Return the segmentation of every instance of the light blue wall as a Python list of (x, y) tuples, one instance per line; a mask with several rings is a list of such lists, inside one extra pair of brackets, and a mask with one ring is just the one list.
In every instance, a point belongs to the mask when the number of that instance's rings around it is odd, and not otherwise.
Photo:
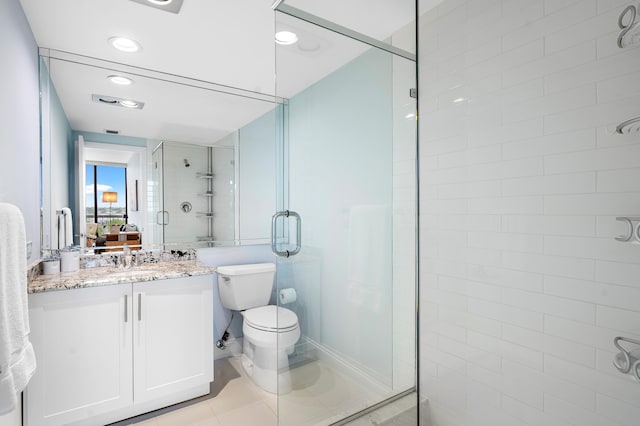
[[(52, 83), (43, 60), (41, 60), (42, 105), (43, 115), (48, 111), (48, 116), (42, 119), (42, 144), (49, 143), (48, 151), (42, 150), (49, 153), (49, 159), (43, 157), (43, 161), (50, 161), (49, 167), (43, 167), (43, 188), (50, 189), (49, 200), (51, 211), (49, 217), (51, 221), (49, 228), (44, 227), (45, 245), (52, 247), (57, 247), (57, 217), (53, 212), (64, 207), (69, 207), (75, 212), (75, 188), (73, 184), (72, 174), (68, 173), (69, 169), (73, 170), (73, 145), (72, 130), (69, 123), (56, 90)], [(47, 230), (51, 230), (51, 234), (47, 235)], [(43, 194), (46, 200), (48, 194)], [(52, 241), (45, 241), (48, 237)], [(48, 216), (44, 215), (43, 220)]]
[(240, 217), (239, 218), (239, 238), (244, 241), (269, 238), (270, 234), (270, 219), (276, 210), (276, 123), (283, 111), (279, 108), (275, 108), (239, 130), (239, 183), (238, 188)]
[[(33, 250), (30, 263), (40, 258), (40, 251), (39, 134), (39, 68), (37, 47), (29, 26), (18, 0), (1, 0), (0, 5), (0, 55), (3, 59), (1, 67), (0, 91), (5, 102), (0, 102), (0, 151), (4, 160), (0, 172), (0, 201), (15, 204), (21, 209), (25, 219), (27, 240), (33, 241)], [(20, 408), (12, 413), (0, 417), (0, 426), (17, 426), (21, 424)]]
[(283, 263), (281, 285), (295, 287), (300, 297), (297, 308), (304, 334), (324, 346), (359, 364), (361, 368), (375, 372), (380, 379), (390, 384), (392, 377), (392, 268), (393, 82), (392, 54), (371, 49), (291, 99), (289, 103), (289, 131), (288, 135), (290, 208), (301, 214), (303, 227), (303, 251), (289, 263)]
[[(297, 288), (298, 301), (288, 306), (297, 313), (304, 335), (371, 370), (384, 380), (391, 382), (392, 356), (391, 338), (392, 326), (392, 239), (391, 232), (393, 136), (392, 58), (390, 54), (372, 49), (289, 100), (288, 113), (289, 189), (276, 192), (276, 182), (281, 182), (282, 152), (277, 149), (274, 138), (283, 128), (282, 109), (274, 110), (240, 129), (240, 159), (241, 230), (243, 225), (243, 207), (250, 206), (252, 213), (257, 205), (264, 210), (264, 223), (254, 223), (251, 232), (258, 233), (263, 226), (268, 229), (270, 216), (282, 199), (283, 192), (291, 197), (289, 207), (301, 213), (303, 222), (303, 251), (291, 260), (279, 259), (278, 286)], [(257, 259), (240, 248), (219, 248), (216, 257), (231, 250), (234, 263), (252, 263)], [(228, 310), (216, 309), (215, 333), (220, 333), (230, 315)], [(366, 273), (371, 271), (364, 283), (354, 280), (354, 274)], [(240, 336), (240, 323), (232, 325), (233, 335)], [(255, 180), (264, 176), (273, 176), (273, 180)], [(370, 222), (359, 229), (354, 223)], [(375, 229), (370, 233), (365, 232), (372, 223)], [(217, 261), (207, 261), (213, 265), (223, 264)]]
[(0, 5), (0, 57), (4, 58), (1, 67), (2, 77), (0, 81), (0, 88), (4, 101), (0, 103), (0, 151), (4, 160), (0, 177), (0, 200), (17, 205), (21, 210), (25, 219), (27, 239), (33, 242), (33, 252), (30, 261), (36, 261), (40, 256), (39, 134), (39, 68), (37, 47), (29, 26), (18, 0), (1, 0)]
[[(57, 151), (61, 158), (52, 158), (52, 164), (56, 164), (56, 167), (62, 170), (67, 170), (69, 165), (73, 166), (73, 141), (72, 130), (65, 113), (55, 87), (51, 84), (50, 101), (51, 137), (53, 143), (55, 142), (58, 146)], [(68, 172), (65, 177), (66, 178), (64, 183), (68, 189), (67, 195), (68, 199), (68, 205), (73, 202), (74, 187), (71, 184)]]

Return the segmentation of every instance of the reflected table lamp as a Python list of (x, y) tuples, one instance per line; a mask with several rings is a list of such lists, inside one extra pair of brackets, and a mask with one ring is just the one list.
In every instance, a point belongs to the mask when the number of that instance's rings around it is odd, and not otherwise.
[(106, 203), (108, 202), (110, 206), (109, 213), (109, 225), (111, 224), (112, 214), (112, 203), (117, 202), (117, 192), (103, 192), (102, 197), (102, 201)]

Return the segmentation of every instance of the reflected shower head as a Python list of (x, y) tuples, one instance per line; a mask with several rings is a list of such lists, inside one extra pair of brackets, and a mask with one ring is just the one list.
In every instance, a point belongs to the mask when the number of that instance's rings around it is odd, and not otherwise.
[(184, 166), (186, 167), (190, 167), (190, 163), (189, 163), (188, 159), (184, 159)]
[(635, 118), (631, 119), (621, 123), (616, 127), (616, 132), (619, 134), (627, 134), (636, 133), (640, 132), (640, 116)]

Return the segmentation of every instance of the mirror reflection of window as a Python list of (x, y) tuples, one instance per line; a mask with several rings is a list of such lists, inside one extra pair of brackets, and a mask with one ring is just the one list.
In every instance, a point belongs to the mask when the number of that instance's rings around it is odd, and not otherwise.
[(128, 210), (127, 189), (126, 185), (127, 169), (125, 165), (103, 165), (86, 163), (86, 222), (98, 224), (102, 226), (105, 230), (109, 230), (112, 225), (116, 225), (120, 226), (127, 223), (128, 216), (127, 212)]

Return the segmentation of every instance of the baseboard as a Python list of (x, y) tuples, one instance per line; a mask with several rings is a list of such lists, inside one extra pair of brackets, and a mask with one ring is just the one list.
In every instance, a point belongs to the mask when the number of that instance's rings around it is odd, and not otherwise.
[[(301, 338), (300, 348), (304, 348), (305, 352), (311, 353), (314, 358), (327, 364), (332, 368), (344, 375), (352, 378), (361, 383), (366, 383), (370, 389), (373, 389), (381, 395), (392, 395), (393, 389), (383, 383), (356, 364), (331, 349), (324, 346), (305, 336)], [(295, 350), (298, 351), (298, 345)]]

